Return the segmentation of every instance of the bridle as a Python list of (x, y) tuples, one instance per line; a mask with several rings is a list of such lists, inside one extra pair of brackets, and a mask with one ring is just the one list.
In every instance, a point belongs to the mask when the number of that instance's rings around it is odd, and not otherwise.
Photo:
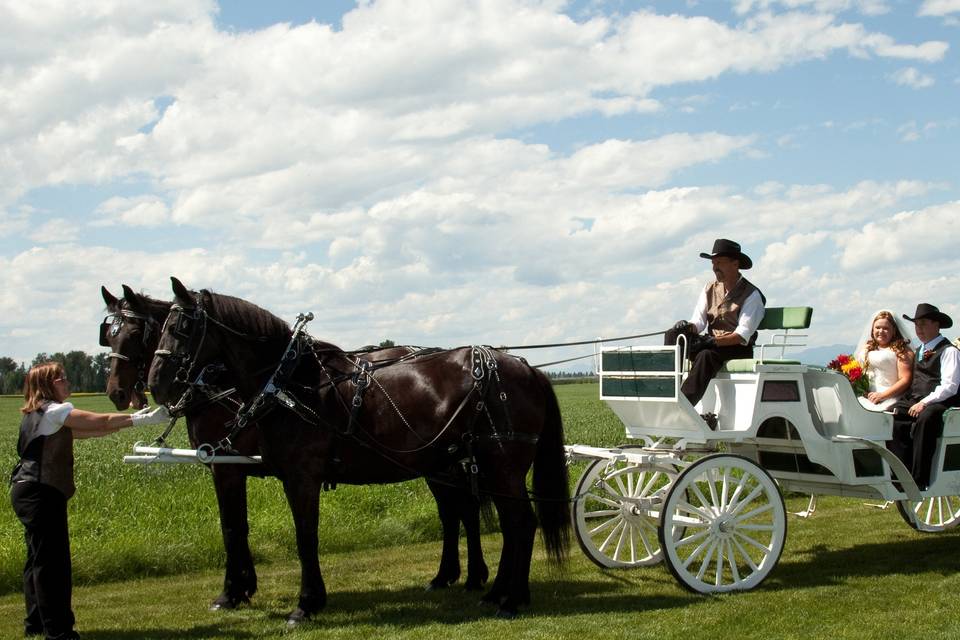
[[(118, 335), (124, 323), (124, 319), (143, 320), (142, 344), (149, 351), (151, 337), (159, 323), (156, 319), (146, 314), (139, 313), (128, 309), (120, 308), (119, 310), (106, 316), (100, 326), (100, 345), (112, 348), (110, 338)], [(147, 362), (141, 362), (138, 368), (137, 380), (134, 385), (134, 390), (141, 393), (146, 389), (147, 371)], [(131, 357), (114, 351), (107, 354), (107, 358), (131, 362)]]
[[(202, 289), (196, 297), (195, 305), (191, 307), (175, 303), (170, 306), (169, 312), (160, 330), (161, 337), (166, 333), (169, 324), (173, 321), (172, 334), (180, 339), (175, 352), (168, 349), (155, 349), (154, 357), (167, 359), (177, 366), (173, 382), (185, 387), (178, 401), (168, 406), (172, 416), (184, 415), (188, 408), (196, 408), (197, 402), (205, 405), (217, 401), (234, 393), (237, 389), (233, 388), (223, 391), (215, 388), (206, 381), (209, 376), (223, 371), (226, 367), (219, 363), (211, 363), (199, 368), (195, 376), (194, 372), (198, 367), (198, 361), (208, 334), (208, 323), (211, 323), (239, 337), (252, 341), (263, 342), (270, 338), (262, 336), (252, 336), (237, 330), (221, 322), (207, 312), (202, 303), (202, 299), (206, 291)], [(198, 391), (201, 397), (194, 403)]]

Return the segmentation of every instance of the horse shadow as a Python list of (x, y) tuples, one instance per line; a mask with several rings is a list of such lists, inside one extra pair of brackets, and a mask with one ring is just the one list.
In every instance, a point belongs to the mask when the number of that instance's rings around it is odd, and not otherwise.
[[(303, 626), (304, 630), (362, 627), (369, 628), (412, 629), (427, 624), (454, 625), (494, 619), (497, 607), (479, 602), (482, 592), (469, 591), (456, 587), (426, 593), (420, 585), (391, 589), (368, 589), (330, 592), (327, 607)], [(603, 571), (602, 577), (610, 580), (557, 579), (531, 582), (534, 603), (530, 606), (521, 608), (519, 619), (630, 611), (640, 613), (686, 606), (697, 601), (698, 596), (683, 594), (646, 595), (640, 599), (629, 587), (638, 578), (626, 577), (623, 573)], [(285, 628), (286, 612), (274, 602), (259, 604), (255, 602), (249, 608), (263, 613), (252, 626), (250, 615), (232, 617), (232, 612), (210, 613), (211, 619), (192, 627), (125, 630), (84, 630), (83, 637), (95, 640), (165, 640), (171, 638), (204, 638), (227, 635), (240, 639), (261, 637), (264, 620), (280, 634)]]

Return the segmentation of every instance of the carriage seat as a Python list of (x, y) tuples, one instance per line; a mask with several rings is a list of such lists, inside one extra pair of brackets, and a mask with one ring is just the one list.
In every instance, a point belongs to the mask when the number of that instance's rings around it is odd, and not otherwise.
[(730, 373), (754, 373), (757, 364), (799, 365), (801, 361), (769, 358), (764, 354), (766, 350), (780, 349), (781, 358), (786, 346), (801, 346), (789, 344), (788, 340), (790, 336), (789, 331), (809, 328), (813, 311), (812, 307), (768, 307), (757, 330), (769, 330), (782, 332), (773, 335), (771, 341), (760, 347), (761, 358), (736, 359), (728, 361), (720, 371)]

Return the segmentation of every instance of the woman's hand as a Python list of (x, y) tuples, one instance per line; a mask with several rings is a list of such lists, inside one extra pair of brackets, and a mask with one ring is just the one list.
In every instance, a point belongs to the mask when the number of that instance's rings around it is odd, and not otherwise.
[(130, 415), (132, 426), (139, 426), (161, 424), (169, 422), (171, 418), (165, 405), (160, 405), (159, 407), (153, 408), (148, 407), (140, 410)]

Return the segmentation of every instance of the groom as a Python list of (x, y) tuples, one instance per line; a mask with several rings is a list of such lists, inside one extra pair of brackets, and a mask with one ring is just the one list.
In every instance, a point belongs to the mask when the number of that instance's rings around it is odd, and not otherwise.
[(894, 406), (894, 438), (889, 448), (900, 457), (910, 469), (921, 491), (929, 486), (931, 467), (937, 439), (942, 434), (944, 413), (948, 408), (960, 406), (960, 351), (941, 334), (940, 329), (952, 327), (952, 319), (930, 303), (922, 303), (917, 306), (914, 317), (902, 316), (915, 324), (915, 330), (919, 343), (913, 378), (909, 390)]

